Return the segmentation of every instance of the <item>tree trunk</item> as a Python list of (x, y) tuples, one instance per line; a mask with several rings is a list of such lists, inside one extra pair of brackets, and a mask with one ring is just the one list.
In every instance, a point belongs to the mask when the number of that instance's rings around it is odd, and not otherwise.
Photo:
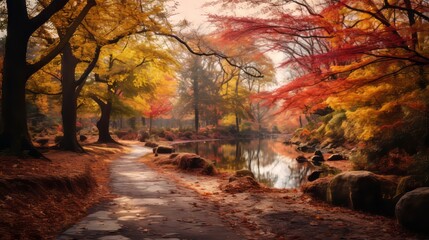
[(153, 119), (151, 115), (149, 118), (149, 135), (153, 134), (152, 133), (152, 127)]
[[(5, 53), (3, 69), (2, 94), (1, 104), (2, 108), (2, 114), (1, 114), (3, 126), (2, 133), (0, 137), (0, 145), (1, 149), (9, 149), (13, 155), (22, 155), (25, 150), (29, 150), (28, 154), (38, 157), (42, 156), (34, 148), (29, 135), (28, 130), (27, 122), (25, 86), (29, 75), (27, 71), (26, 55), (27, 51), (27, 43), (30, 35), (26, 29), (26, 21), (16, 21), (16, 19), (9, 19), (8, 29), (8, 33), (6, 37)], [(25, 2), (23, 2), (24, 6), (25, 8)], [(13, 13), (9, 12), (9, 15)]]
[(96, 125), (99, 132), (98, 144), (99, 143), (119, 143), (111, 137), (109, 130), (110, 120), (111, 111), (112, 107), (112, 101), (109, 99), (106, 104), (101, 105), (99, 104), (101, 111), (101, 116), (99, 120)]
[(239, 74), (236, 81), (235, 92), (235, 115), (236, 129), (238, 135), (240, 132), (240, 120), (238, 110), (239, 100), (239, 90), (240, 76)]
[(59, 142), (58, 147), (64, 150), (78, 152), (84, 152), (76, 137), (77, 132), (76, 128), (77, 116), (77, 97), (75, 77), (75, 72), (78, 61), (74, 56), (72, 52), (71, 44), (67, 44), (63, 50), (61, 66), (62, 80), (62, 111), (61, 109), (63, 128), (63, 139)]
[(65, 37), (43, 57), (38, 62), (31, 64), (27, 64), (27, 47), (28, 41), (32, 33), (49, 20), (54, 14), (62, 9), (69, 0), (60, 0), (52, 1), (46, 8), (33, 18), (29, 20), (27, 9), (27, 2), (23, 0), (6, 0), (8, 21), (6, 39), (3, 73), (1, 109), (2, 113), (3, 128), (0, 137), (0, 149), (10, 149), (13, 155), (21, 155), (27, 151), (29, 155), (36, 157), (44, 157), (34, 147), (32, 143), (28, 132), (26, 108), (25, 93), (25, 89), (26, 83), (29, 77), (48, 63), (57, 55), (69, 40), (89, 10), (96, 4), (94, 0), (88, 1), (86, 5), (68, 28)]
[(197, 78), (196, 77), (193, 81), (194, 100), (194, 124), (196, 133), (200, 132), (199, 131), (199, 94), (199, 86)]

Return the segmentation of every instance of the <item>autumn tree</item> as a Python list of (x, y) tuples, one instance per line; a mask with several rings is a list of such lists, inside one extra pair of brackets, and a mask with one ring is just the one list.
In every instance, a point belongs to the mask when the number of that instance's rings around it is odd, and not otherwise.
[[(331, 137), (336, 135), (332, 129), (342, 129), (349, 140), (361, 142), (374, 148), (363, 155), (371, 161), (380, 161), (386, 156), (391, 159), (392, 151), (397, 148), (397, 156), (402, 156), (400, 162), (412, 155), (415, 162), (428, 146), (427, 114), (428, 110), (427, 73), (429, 58), (427, 52), (428, 3), (424, 1), (383, 1), (379, 0), (359, 1), (352, 0), (330, 1), (321, 1), (316, 5), (312, 5), (310, 1), (299, 0), (287, 1), (234, 1), (224, 0), (224, 4), (248, 4), (252, 6), (259, 4), (270, 17), (251, 18), (214, 16), (213, 20), (226, 29), (224, 38), (237, 40), (243, 36), (258, 39), (264, 47), (284, 52), (287, 59), (282, 64), (293, 72), (290, 81), (276, 90), (263, 95), (269, 102), (281, 102), (283, 110), (297, 108), (313, 112), (329, 107), (336, 111), (327, 114), (322, 125), (313, 125), (322, 136), (330, 131)], [(405, 142), (415, 142), (414, 147), (406, 146)], [(385, 165), (391, 164), (385, 161)]]
[[(52, 60), (56, 56), (60, 53), (88, 12), (95, 5), (95, 1), (89, 0), (85, 3), (79, 3), (75, 4), (71, 3), (67, 0), (61, 0), (53, 1), (48, 5), (32, 15), (28, 11), (27, 2), (23, 0), (7, 0), (7, 31), (3, 72), (2, 91), (2, 119), (3, 127), (0, 139), (1, 148), (6, 149), (10, 149), (13, 154), (22, 154), (24, 150), (29, 150), (30, 155), (41, 156), (34, 149), (28, 133), (25, 97), (25, 91), (26, 83), (31, 75), (32, 75)], [(32, 34), (49, 21), (52, 16), (63, 9), (66, 4), (73, 4), (76, 12), (80, 12), (67, 28), (62, 39), (57, 43), (53, 44), (46, 54), (33, 62), (27, 63), (27, 46)]]
[(190, 55), (186, 55), (182, 61), (182, 68), (180, 72), (180, 76), (178, 92), (179, 96), (178, 104), (181, 109), (183, 115), (192, 112), (194, 119), (194, 128), (196, 132), (198, 132), (202, 121), (215, 126), (220, 118), (220, 109), (222, 105), (222, 100), (220, 93), (222, 75), (222, 71), (217, 60), (213, 58), (202, 58), (198, 56)]
[[(142, 25), (141, 19), (129, 18), (125, 21), (118, 21), (120, 14), (128, 15), (134, 11), (136, 3), (132, 4), (131, 2), (124, 7), (120, 0), (115, 2), (107, 2), (99, 4), (93, 10), (93, 14), (88, 15), (80, 29), (79, 34), (75, 37), (71, 43), (67, 44), (62, 53), (62, 62), (61, 66), (62, 72), (62, 82), (63, 92), (62, 110), (63, 128), (64, 136), (58, 145), (62, 149), (74, 151), (83, 151), (76, 138), (77, 100), (86, 82), (89, 75), (96, 66), (102, 47), (116, 43), (127, 36), (147, 31), (143, 23)], [(77, 72), (77, 67), (82, 68), (82, 63), (87, 63), (76, 80)], [(134, 16), (138, 16), (139, 12), (134, 12)], [(112, 17), (113, 12), (119, 13)], [(60, 27), (59, 32), (62, 32)]]

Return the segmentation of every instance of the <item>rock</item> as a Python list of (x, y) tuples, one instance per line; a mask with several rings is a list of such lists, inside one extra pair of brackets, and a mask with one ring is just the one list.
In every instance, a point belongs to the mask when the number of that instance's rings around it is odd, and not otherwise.
[(200, 157), (199, 155), (191, 153), (174, 153), (167, 156), (161, 156), (153, 160), (159, 165), (164, 165), (168, 164), (177, 166), (180, 169), (189, 171), (193, 170), (197, 170), (206, 175), (213, 175), (217, 173), (217, 170), (213, 162)]
[(341, 154), (333, 154), (326, 160), (331, 161), (346, 160), (347, 158)]
[(205, 174), (206, 175), (213, 175), (217, 173), (216, 167), (215, 167), (214, 163), (206, 160), (206, 164), (204, 165), (202, 171), (201, 169), (201, 173)]
[(380, 209), (380, 213), (387, 216), (394, 216), (396, 203), (398, 202), (400, 197), (396, 197), (396, 191), (398, 184), (398, 176), (390, 175), (376, 175), (378, 179), (380, 182), (382, 198), (382, 205)]
[(308, 152), (310, 153), (314, 151), (315, 149), (314, 147), (303, 144), (300, 144), (297, 148), (297, 150), (304, 152)]
[(351, 172), (346, 172), (336, 175), (329, 184), (327, 191), (328, 202), (329, 202), (335, 205), (345, 206), (357, 210), (371, 211), (372, 212), (378, 211), (382, 202), (381, 185), (375, 174), (367, 171), (349, 171)]
[(174, 152), (175, 151), (174, 147), (168, 146), (160, 146), (156, 147), (156, 148), (155, 152), (159, 154), (170, 154)]
[(146, 148), (147, 147), (151, 147), (154, 148), (158, 147), (158, 144), (153, 142), (149, 142), (149, 141), (145, 143)]
[(151, 135), (147, 132), (145, 131), (141, 131), (143, 132), (140, 132), (139, 137), (139, 141), (141, 142), (145, 142), (150, 136)]
[(419, 175), (410, 175), (412, 176), (408, 176), (401, 178), (398, 184), (396, 191), (396, 195), (403, 195), (408, 192), (421, 187), (429, 187), (429, 176)]
[(327, 188), (332, 178), (331, 176), (329, 177), (320, 178), (312, 182), (307, 183), (302, 186), (302, 188), (303, 192), (315, 198), (320, 200), (327, 201)]
[(254, 180), (255, 178), (254, 173), (249, 170), (245, 169), (240, 169), (242, 170), (238, 170), (235, 172), (235, 176), (237, 177), (241, 177), (248, 176), (253, 178)]
[(405, 194), (402, 197), (396, 205), (395, 212), (397, 221), (402, 225), (410, 229), (423, 232), (429, 232), (429, 187), (421, 187), (423, 188), (418, 188)]
[(237, 170), (234, 175), (229, 178), (229, 182), (235, 181), (240, 178), (245, 177), (247, 176), (252, 178), (255, 179), (255, 176), (254, 175), (251, 171), (246, 169), (241, 169), (243, 170)]
[(307, 178), (307, 180), (311, 182), (317, 180), (324, 171), (320, 170), (315, 170), (317, 171), (313, 171)]
[(311, 157), (311, 161), (316, 162), (320, 162), (324, 161), (324, 160), (323, 156), (315, 155)]
[(254, 174), (250, 171), (246, 169), (240, 169), (242, 170), (237, 170), (234, 175), (233, 175), (229, 178), (229, 182), (232, 182), (240, 178), (245, 177), (250, 177), (254, 179), (256, 179)]
[(80, 141), (83, 142), (87, 140), (88, 138), (84, 135), (80, 135), (79, 138)]
[(321, 156), (323, 159), (323, 154), (320, 150), (316, 150), (314, 153), (315, 156)]
[(44, 146), (49, 142), (49, 138), (38, 138), (40, 139), (36, 139), (35, 142), (39, 144), (40, 146)]
[(249, 176), (245, 176), (243, 177), (237, 178), (236, 180), (228, 183), (224, 185), (221, 185), (221, 190), (230, 193), (240, 193), (253, 189), (259, 189), (260, 187), (259, 183), (253, 178)]
[(179, 156), (178, 155), (179, 160), (178, 162), (178, 166), (180, 169), (187, 170), (204, 167), (205, 163), (204, 159), (199, 156), (200, 155), (192, 154), (184, 154)]
[(207, 175), (213, 175), (217, 173), (216, 167), (215, 167), (213, 162), (210, 161), (200, 157), (199, 155), (193, 154), (182, 154), (177, 156), (178, 159), (179, 157), (178, 163), (178, 167), (183, 170), (201, 169), (201, 173)]
[(308, 162), (308, 159), (301, 155), (297, 157), (296, 160), (299, 164), (300, 163)]

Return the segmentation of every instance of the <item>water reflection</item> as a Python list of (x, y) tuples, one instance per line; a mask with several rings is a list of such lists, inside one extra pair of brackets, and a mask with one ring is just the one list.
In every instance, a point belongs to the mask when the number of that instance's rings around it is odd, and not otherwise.
[(255, 139), (253, 140), (227, 141), (218, 141), (196, 142), (176, 144), (175, 147), (180, 152), (194, 152), (205, 158), (215, 161), (218, 168), (228, 170), (249, 169), (254, 173), (258, 181), (275, 188), (297, 188), (307, 181), (307, 177), (315, 167), (308, 163), (298, 163), (295, 159), (299, 154), (292, 146), (288, 146), (279, 141), (271, 139)]

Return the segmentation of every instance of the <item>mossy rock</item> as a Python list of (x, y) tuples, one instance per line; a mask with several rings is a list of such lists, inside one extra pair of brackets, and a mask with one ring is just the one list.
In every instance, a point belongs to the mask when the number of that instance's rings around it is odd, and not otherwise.
[(158, 154), (170, 154), (174, 152), (175, 151), (174, 147), (168, 146), (159, 146), (155, 148), (155, 153)]
[(327, 191), (328, 202), (336, 205), (348, 207), (352, 209), (374, 212), (379, 211), (382, 202), (381, 183), (375, 174), (367, 171), (349, 171), (336, 175), (330, 182)]
[(400, 179), (399, 183), (396, 190), (396, 195), (402, 195), (408, 192), (421, 187), (429, 187), (429, 176), (419, 175), (410, 175), (412, 176), (407, 176)]
[(404, 194), (396, 205), (395, 212), (397, 221), (402, 225), (412, 230), (422, 232), (429, 233), (429, 187), (422, 187), (406, 193)]
[(329, 177), (320, 178), (312, 182), (309, 182), (303, 185), (301, 188), (304, 193), (309, 195), (315, 198), (323, 201), (327, 201), (327, 190), (330, 182), (333, 176), (329, 176)]

